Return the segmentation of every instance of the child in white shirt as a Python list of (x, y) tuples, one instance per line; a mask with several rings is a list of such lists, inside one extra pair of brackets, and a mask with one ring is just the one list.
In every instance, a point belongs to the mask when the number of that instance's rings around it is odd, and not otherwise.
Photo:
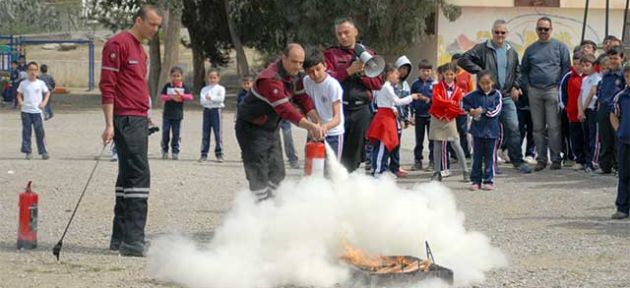
[(321, 122), (320, 125), (325, 129), (326, 133), (325, 140), (333, 150), (338, 160), (341, 159), (344, 133), (344, 117), (341, 106), (342, 100), (343, 90), (338, 81), (326, 73), (326, 65), (323, 53), (317, 49), (311, 51), (305, 60), (303, 66), (308, 76), (303, 79), (305, 91), (312, 99)]
[(200, 97), (200, 104), (204, 107), (203, 116), (201, 155), (198, 162), (206, 161), (210, 145), (211, 128), (215, 135), (215, 154), (216, 158), (219, 163), (223, 162), (223, 148), (221, 126), (221, 110), (224, 106), (224, 102), (226, 93), (225, 88), (219, 84), (220, 80), (220, 74), (218, 70), (210, 70), (207, 77), (208, 85), (201, 90)]
[(46, 83), (41, 80), (37, 79), (39, 72), (39, 65), (35, 62), (31, 62), (27, 64), (28, 77), (20, 83), (17, 89), (17, 102), (19, 107), (21, 107), (22, 129), (22, 139), (21, 152), (26, 154), (26, 159), (31, 160), (31, 139), (32, 129), (34, 128), (36, 137), (36, 141), (38, 152), (45, 161), (50, 158), (46, 146), (45, 136), (43, 124), (43, 111), (48, 102), (50, 96), (50, 92), (47, 87)]
[[(385, 82), (380, 90), (375, 93), (375, 102), (378, 108), (368, 130), (367, 137), (370, 142), (374, 144), (371, 157), (374, 176), (377, 176), (389, 170), (388, 163), (389, 154), (399, 145), (398, 130), (398, 106), (408, 105), (414, 100), (420, 99), (420, 94), (412, 94), (402, 98), (398, 97), (393, 88), (399, 81), (399, 71), (392, 65), (387, 64), (383, 72), (383, 78)], [(389, 171), (395, 174), (396, 171)]]

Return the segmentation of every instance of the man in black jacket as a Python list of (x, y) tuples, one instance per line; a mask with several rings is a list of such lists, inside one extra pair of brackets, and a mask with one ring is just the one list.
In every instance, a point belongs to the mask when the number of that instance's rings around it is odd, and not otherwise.
[(524, 163), (520, 138), (520, 133), (518, 123), (518, 116), (515, 103), (519, 98), (522, 93), (520, 89), (520, 66), (517, 53), (506, 40), (508, 31), (506, 20), (496, 20), (493, 25), (492, 32), (492, 39), (476, 45), (464, 54), (458, 61), (460, 67), (472, 74), (476, 74), (483, 70), (490, 70), (495, 76), (497, 88), (503, 95), (503, 106), (500, 118), (501, 124), (503, 125), (504, 137), (509, 153), (509, 157), (512, 163), (517, 170), (522, 173), (532, 173), (528, 165)]

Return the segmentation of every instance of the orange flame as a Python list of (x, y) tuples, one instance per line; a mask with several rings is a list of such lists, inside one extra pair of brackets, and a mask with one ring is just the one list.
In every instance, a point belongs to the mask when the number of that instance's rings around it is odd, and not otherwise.
[(370, 255), (351, 245), (343, 239), (342, 243), (342, 247), (344, 251), (340, 258), (346, 262), (360, 269), (371, 271), (377, 273), (402, 273), (420, 270), (427, 272), (431, 266), (431, 262), (428, 260), (423, 260), (421, 261), (402, 256), (374, 256)]

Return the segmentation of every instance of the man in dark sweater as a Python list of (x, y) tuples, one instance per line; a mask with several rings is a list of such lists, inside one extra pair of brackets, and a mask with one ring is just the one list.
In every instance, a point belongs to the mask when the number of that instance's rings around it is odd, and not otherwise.
[[(522, 61), (522, 84), (529, 86), (529, 99), (532, 117), (534, 138), (537, 150), (537, 164), (534, 170), (538, 171), (542, 170), (547, 166), (548, 158), (547, 148), (550, 148), (552, 164), (550, 169), (561, 169), (561, 124), (558, 112), (558, 86), (561, 79), (570, 69), (570, 53), (567, 46), (559, 41), (551, 38), (552, 28), (552, 20), (546, 17), (542, 17), (537, 21), (536, 30), (539, 39), (526, 49)], [(547, 130), (548, 140), (544, 135)]]
[(506, 40), (508, 32), (507, 21), (499, 19), (494, 22), (492, 30), (492, 39), (476, 45), (468, 51), (459, 59), (458, 63), (460, 67), (473, 74), (477, 74), (483, 70), (490, 70), (496, 80), (496, 88), (502, 96), (502, 110), (500, 115), (500, 119), (505, 135), (505, 140), (509, 153), (509, 157), (512, 163), (517, 170), (522, 173), (530, 173), (532, 169), (524, 162), (523, 157), (517, 110), (515, 105), (522, 93), (520, 89), (520, 66), (517, 52), (513, 48)]

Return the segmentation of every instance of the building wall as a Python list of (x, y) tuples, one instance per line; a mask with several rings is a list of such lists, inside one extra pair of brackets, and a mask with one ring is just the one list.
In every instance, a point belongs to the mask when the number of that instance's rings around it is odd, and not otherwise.
[[(508, 39), (521, 56), (526, 47), (538, 39), (535, 30), (536, 20), (545, 15), (553, 20), (553, 37), (567, 44), (571, 50), (578, 45), (581, 39), (583, 17), (584, 9), (572, 8), (541, 8), (519, 7), (462, 7), (462, 15), (455, 22), (450, 22), (440, 13), (438, 21), (438, 30), (436, 54), (437, 62), (441, 64), (450, 61), (451, 54), (463, 52), (471, 48), (477, 43), (491, 38), (491, 26), (496, 19), (505, 19), (508, 23), (509, 34)], [(605, 9), (589, 9), (585, 38), (600, 44), (605, 36)], [(623, 10), (616, 9), (610, 11), (609, 33), (621, 38), (623, 17)], [(513, 2), (506, 0), (502, 1), (476, 1), (479, 2)], [(450, 1), (448, 2), (470, 2), (472, 1)]]

